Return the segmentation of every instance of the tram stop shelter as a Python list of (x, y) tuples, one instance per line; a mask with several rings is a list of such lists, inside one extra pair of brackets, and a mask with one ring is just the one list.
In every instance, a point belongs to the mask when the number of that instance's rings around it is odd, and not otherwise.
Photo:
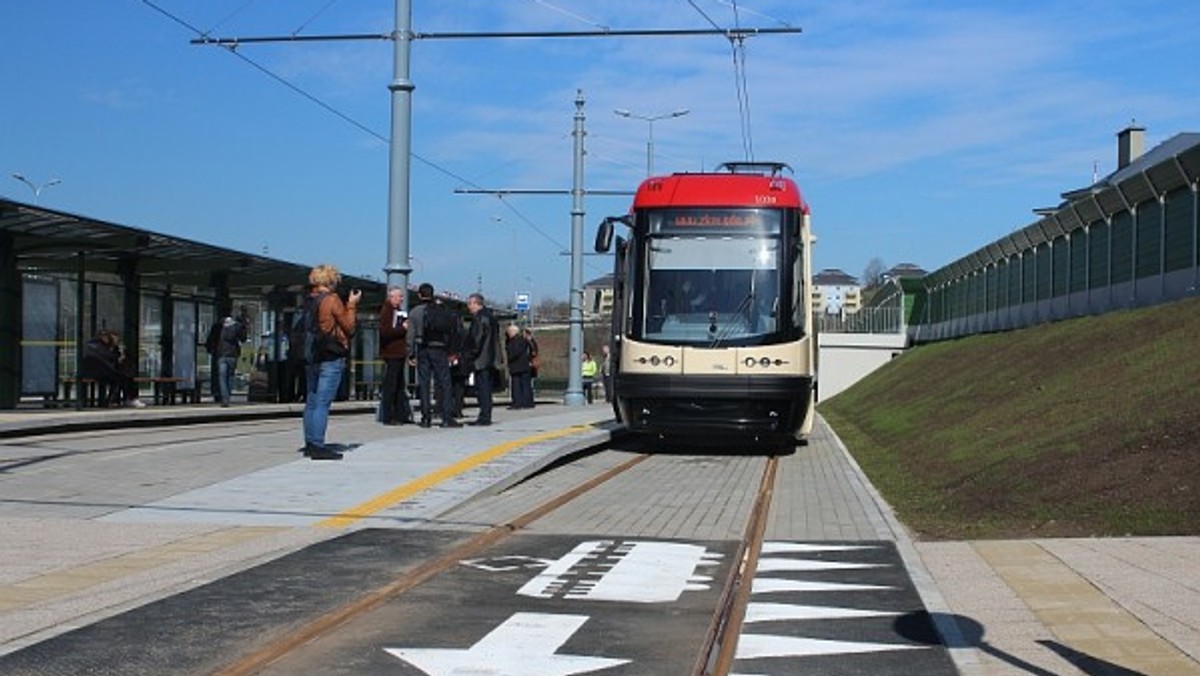
[[(263, 400), (288, 401), (283, 375), (286, 362), (286, 330), (305, 291), (309, 266), (219, 247), (0, 197), (0, 409), (15, 409), (21, 402), (84, 405), (78, 374), (82, 360), (80, 346), (102, 329), (118, 332), (127, 358), (136, 362), (136, 377), (144, 393), (195, 400), (209, 387), (210, 358), (203, 346), (210, 326), (228, 313), (246, 311), (253, 327), (239, 364), (239, 387)], [(374, 331), (358, 331), (351, 377), (376, 378), (370, 371), (374, 354)], [(387, 290), (381, 281), (346, 275), (342, 287), (363, 289), (363, 308), (379, 307)], [(360, 323), (373, 321), (371, 312), (361, 312)]]

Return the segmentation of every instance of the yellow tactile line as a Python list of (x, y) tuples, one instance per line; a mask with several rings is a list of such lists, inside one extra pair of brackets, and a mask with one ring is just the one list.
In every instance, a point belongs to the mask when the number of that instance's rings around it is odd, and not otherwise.
[(50, 572), (27, 579), (0, 586), (0, 612), (32, 606), (66, 596), (143, 571), (156, 568), (280, 531), (280, 527), (234, 527), (197, 535), (112, 557), (84, 563), (80, 565)]
[(577, 425), (503, 443), (463, 459), (451, 465), (402, 485), (317, 523), (317, 527), (338, 528), (345, 527), (394, 505), (416, 494), (523, 446), (567, 436), (593, 427), (590, 425)]
[(1034, 613), (1040, 622), (1064, 645), (1087, 656), (1147, 674), (1175, 674), (1196, 673), (1200, 666), (1170, 643), (1151, 631), (1136, 617), (1112, 601), (1088, 581), (1036, 543), (1020, 541), (973, 542), (973, 548)]

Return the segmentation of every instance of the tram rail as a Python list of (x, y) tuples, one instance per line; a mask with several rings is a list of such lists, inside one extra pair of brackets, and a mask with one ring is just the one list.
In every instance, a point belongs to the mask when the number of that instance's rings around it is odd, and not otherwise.
[[(358, 598), (308, 621), (302, 626), (241, 657), (216, 672), (216, 676), (249, 676), (267, 669), (293, 652), (339, 630), (354, 620), (395, 599), (459, 565), (461, 561), (479, 557), (509, 538), (583, 495), (627, 472), (655, 454), (642, 452), (567, 489), (514, 517), (474, 535), (439, 555), (420, 564), (388, 583), (365, 592)], [(707, 631), (699, 644), (695, 661), (688, 673), (694, 676), (720, 676), (729, 673), (734, 660), (737, 638), (749, 599), (750, 581), (754, 576), (765, 533), (778, 465), (778, 455), (766, 456), (753, 505), (729, 571), (722, 583), (722, 590)], [(598, 448), (581, 451), (582, 455), (607, 449)], [(678, 447), (671, 451), (678, 455)]]

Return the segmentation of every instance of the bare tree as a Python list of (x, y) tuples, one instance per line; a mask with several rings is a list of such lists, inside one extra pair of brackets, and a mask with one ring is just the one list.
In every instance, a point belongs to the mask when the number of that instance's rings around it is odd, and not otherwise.
[(569, 316), (569, 304), (566, 300), (551, 298), (543, 298), (537, 305), (535, 309), (535, 314), (543, 321), (565, 321)]
[(864, 269), (862, 275), (862, 284), (864, 288), (870, 289), (878, 286), (883, 282), (883, 278), (888, 269), (884, 261), (878, 257), (874, 257), (869, 260)]

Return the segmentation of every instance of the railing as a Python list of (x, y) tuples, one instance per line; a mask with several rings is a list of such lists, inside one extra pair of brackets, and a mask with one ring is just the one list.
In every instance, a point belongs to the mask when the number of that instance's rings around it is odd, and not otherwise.
[(906, 330), (902, 320), (902, 310), (898, 307), (871, 307), (863, 308), (852, 314), (834, 314), (828, 313), (815, 316), (818, 332), (835, 333), (902, 333)]

